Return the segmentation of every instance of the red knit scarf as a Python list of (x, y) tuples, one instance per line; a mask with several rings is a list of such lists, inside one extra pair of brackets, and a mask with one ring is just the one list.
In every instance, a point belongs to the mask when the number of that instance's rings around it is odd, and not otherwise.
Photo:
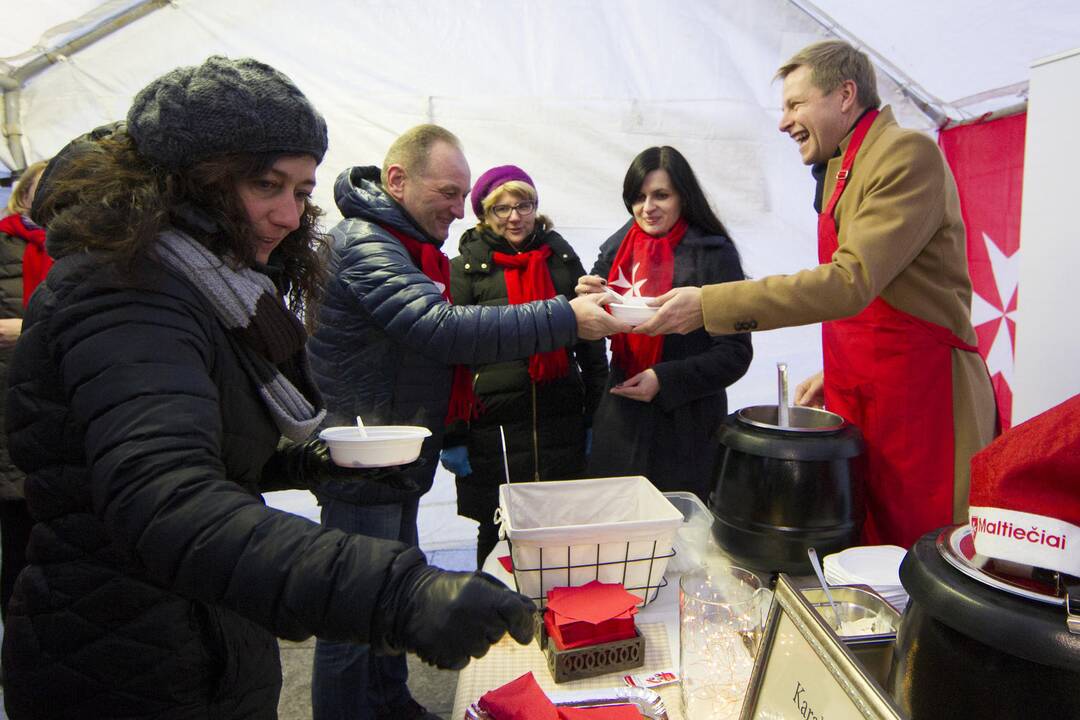
[(34, 290), (44, 279), (53, 263), (52, 259), (47, 255), (45, 248), (46, 233), (43, 228), (30, 224), (19, 214), (13, 214), (0, 219), (0, 232), (23, 239), (26, 243), (22, 260), (23, 294), (23, 304), (25, 308)]
[[(434, 282), (448, 302), (452, 300), (449, 289), (450, 277), (450, 265), (447, 256), (432, 244), (419, 241), (391, 227), (380, 225), (402, 243), (412, 259), (426, 276)], [(459, 420), (467, 421), (473, 418), (477, 409), (472, 383), (472, 378), (469, 366), (458, 364), (454, 368), (450, 399), (445, 421), (447, 425)]]
[[(681, 217), (663, 237), (654, 237), (643, 231), (636, 222), (632, 224), (617, 252), (608, 277), (608, 285), (629, 297), (637, 296), (658, 297), (671, 290), (674, 272), (674, 250), (683, 237), (689, 225)], [(622, 333), (612, 337), (612, 353), (613, 363), (624, 371), (626, 379), (632, 377), (656, 364), (662, 357), (664, 337)]]
[[(551, 246), (545, 245), (537, 249), (513, 255), (494, 251), (492, 257), (493, 262), (503, 268), (508, 300), (510, 304), (521, 304), (555, 297), (556, 293), (546, 261), (552, 254)], [(563, 347), (553, 351), (537, 353), (529, 358), (529, 375), (533, 382), (540, 383), (567, 376), (569, 372), (569, 362), (567, 352)]]

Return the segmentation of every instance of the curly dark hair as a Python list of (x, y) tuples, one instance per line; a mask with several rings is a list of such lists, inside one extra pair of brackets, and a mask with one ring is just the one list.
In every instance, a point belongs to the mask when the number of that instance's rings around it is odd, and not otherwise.
[[(137, 151), (132, 139), (121, 125), (104, 134), (83, 136), (61, 151), (45, 174), (33, 209), (48, 228), (50, 251), (96, 250), (108, 256), (114, 264), (129, 271), (150, 252), (158, 233), (169, 225), (177, 225), (219, 256), (228, 256), (245, 265), (254, 264), (256, 238), (236, 189), (241, 181), (263, 175), (282, 155), (275, 154), (238, 154), (218, 156), (170, 173), (150, 165)], [(327, 276), (321, 258), (326, 241), (317, 222), (323, 211), (307, 201), (298, 228), (288, 235), (272, 253), (272, 264), (281, 267), (288, 304), (311, 325)]]

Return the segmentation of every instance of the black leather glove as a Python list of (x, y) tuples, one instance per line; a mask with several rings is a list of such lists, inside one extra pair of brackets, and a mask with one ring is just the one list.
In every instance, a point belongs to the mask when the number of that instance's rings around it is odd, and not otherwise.
[(451, 572), (423, 564), (412, 571), (402, 584), (397, 595), (398, 606), (394, 613), (391, 644), (414, 653), (424, 661), (443, 669), (459, 670), (468, 664), (470, 657), (480, 657), (508, 631), (518, 643), (527, 644), (533, 638), (535, 605), (530, 599), (511, 590), (484, 572)]
[(361, 480), (380, 483), (392, 488), (409, 492), (417, 491), (419, 487), (409, 475), (409, 471), (427, 463), (422, 457), (409, 465), (380, 468), (351, 468), (338, 466), (332, 460), (325, 442), (317, 439), (295, 443), (283, 440), (274, 454), (263, 468), (261, 490), (278, 489), (314, 489), (321, 483), (331, 480)]

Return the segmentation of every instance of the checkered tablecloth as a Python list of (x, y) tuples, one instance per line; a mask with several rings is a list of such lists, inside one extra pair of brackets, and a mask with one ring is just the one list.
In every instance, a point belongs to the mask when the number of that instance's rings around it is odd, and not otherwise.
[[(457, 720), (464, 718), (467, 707), (485, 693), (531, 671), (542, 689), (548, 691), (582, 689), (598, 689), (625, 686), (623, 678), (626, 674), (648, 674), (677, 666), (672, 659), (665, 625), (661, 623), (642, 623), (638, 627), (645, 639), (645, 662), (642, 667), (585, 679), (556, 684), (547, 668), (545, 656), (535, 641), (522, 647), (507, 635), (482, 658), (473, 660), (459, 675), (452, 719)], [(679, 684), (675, 683), (655, 689), (663, 698), (670, 720), (682, 720)]]

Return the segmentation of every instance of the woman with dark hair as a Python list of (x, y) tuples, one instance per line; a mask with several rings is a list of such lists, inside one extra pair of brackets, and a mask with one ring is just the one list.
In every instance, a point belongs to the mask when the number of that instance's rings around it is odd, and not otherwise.
[[(29, 547), (29, 563), (16, 584), (3, 637), (4, 698), (9, 715), (20, 718), (276, 718), (281, 673), (276, 636), (298, 640), (312, 635), (371, 644), (377, 652), (411, 651), (441, 667), (461, 667), (509, 629), (523, 643), (531, 636), (533, 603), (480, 574), (445, 572), (427, 565), (420, 551), (405, 544), (343, 533), (265, 506), (260, 493), (285, 488), (313, 488), (327, 479), (355, 477), (358, 471), (333, 467), (321, 441), (305, 441), (326, 414), (307, 370), (304, 326), (293, 311), (313, 307), (323, 272), (316, 253), (318, 210), (309, 201), (327, 142), (325, 121), (287, 77), (256, 60), (212, 57), (200, 66), (177, 68), (140, 91), (123, 124), (100, 129), (69, 144), (46, 168), (31, 212), (48, 227), (47, 246), (56, 263), (30, 303), (9, 375), (8, 426), (12, 458), (27, 475), (27, 499), (35, 524)], [(364, 478), (395, 482), (394, 471), (364, 471)]]
[[(591, 476), (643, 475), (663, 491), (691, 491), (705, 501), (712, 485), (716, 452), (713, 434), (727, 413), (726, 388), (744, 375), (753, 355), (748, 333), (713, 337), (701, 330), (690, 334), (655, 337), (623, 333), (612, 338), (612, 366), (608, 389), (595, 415), (593, 444), (588, 471)], [(646, 149), (633, 160), (624, 179), (623, 201), (633, 218), (602, 245), (591, 275), (580, 277), (576, 290), (580, 294), (602, 292), (604, 284), (628, 297), (658, 297), (674, 287), (727, 282), (744, 278), (736, 248), (708, 202), (687, 160), (674, 148), (665, 146)]]
[[(481, 567), (498, 540), (498, 529), (492, 517), (499, 503), (498, 488), (505, 480), (502, 439), (505, 435), (506, 465), (512, 481), (561, 480), (583, 477), (592, 418), (605, 386), (608, 372), (604, 340), (587, 341), (521, 359), (473, 367), (473, 387), (480, 409), (456, 444), (448, 437), (442, 463), (456, 475), (458, 513), (478, 522), (477, 567)], [(575, 282), (585, 272), (577, 254), (545, 215), (539, 214), (537, 190), (530, 176), (515, 165), (492, 167), (476, 180), (470, 198), (479, 223), (460, 237), (459, 255), (451, 261), (451, 296), (456, 304), (498, 306), (573, 295)]]

